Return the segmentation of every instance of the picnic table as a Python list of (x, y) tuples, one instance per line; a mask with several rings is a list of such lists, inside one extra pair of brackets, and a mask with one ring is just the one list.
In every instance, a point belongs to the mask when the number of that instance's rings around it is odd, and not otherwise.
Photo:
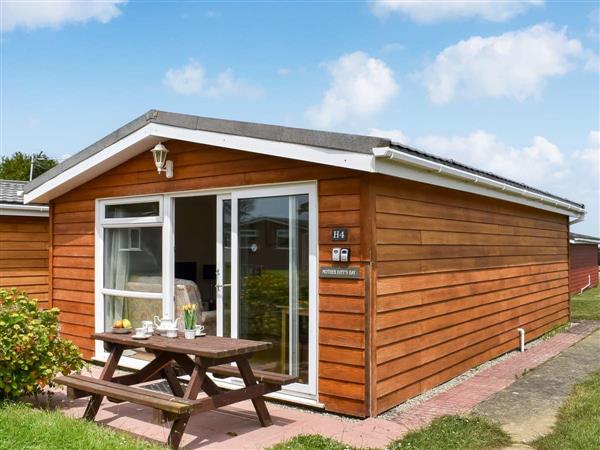
[[(104, 397), (113, 402), (127, 401), (154, 408), (164, 419), (173, 421), (167, 443), (174, 449), (178, 448), (190, 416), (249, 399), (252, 403), (262, 426), (269, 426), (272, 422), (262, 395), (280, 390), (282, 385), (297, 381), (297, 377), (270, 372), (252, 370), (249, 360), (254, 353), (270, 348), (272, 343), (212, 336), (199, 337), (193, 340), (184, 339), (181, 335), (176, 339), (155, 335), (144, 341), (133, 339), (130, 334), (96, 333), (91, 337), (104, 341), (109, 350), (109, 355), (99, 378), (74, 374), (57, 378), (56, 383), (67, 386), (70, 399), (92, 396), (82, 418), (93, 421)], [(123, 375), (114, 376), (120, 357), (127, 348), (141, 348), (155, 355), (154, 359), (139, 371)], [(235, 390), (222, 390), (206, 373), (223, 376), (236, 376), (243, 380), (245, 387)], [(172, 391), (172, 395), (141, 388), (134, 385), (164, 378)], [(178, 378), (174, 368), (175, 362), (190, 378), (185, 389)], [(200, 391), (206, 392), (206, 397), (198, 398)]]

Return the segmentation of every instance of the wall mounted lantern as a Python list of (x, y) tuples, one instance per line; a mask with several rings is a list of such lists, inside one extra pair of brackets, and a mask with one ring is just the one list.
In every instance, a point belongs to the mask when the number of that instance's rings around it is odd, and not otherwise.
[(160, 141), (151, 151), (153, 155), (154, 160), (157, 170), (159, 174), (165, 172), (167, 178), (173, 178), (173, 161), (167, 159), (167, 155), (169, 151)]

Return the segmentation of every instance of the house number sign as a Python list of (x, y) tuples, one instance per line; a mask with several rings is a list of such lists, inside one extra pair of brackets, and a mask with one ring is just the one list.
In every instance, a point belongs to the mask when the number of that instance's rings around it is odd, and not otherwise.
[(348, 233), (347, 228), (333, 228), (331, 233), (331, 237), (333, 241), (347, 241), (348, 237)]
[(320, 267), (320, 278), (346, 279), (361, 279), (359, 267)]

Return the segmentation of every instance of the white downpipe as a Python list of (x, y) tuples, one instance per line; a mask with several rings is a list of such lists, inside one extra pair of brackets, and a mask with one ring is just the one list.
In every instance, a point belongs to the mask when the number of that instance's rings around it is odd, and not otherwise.
[(581, 294), (587, 289), (591, 286), (591, 275), (588, 275), (588, 282), (585, 286), (580, 289), (580, 294)]
[(525, 352), (525, 330), (522, 328), (518, 328), (519, 335), (520, 339), (520, 350), (521, 352)]

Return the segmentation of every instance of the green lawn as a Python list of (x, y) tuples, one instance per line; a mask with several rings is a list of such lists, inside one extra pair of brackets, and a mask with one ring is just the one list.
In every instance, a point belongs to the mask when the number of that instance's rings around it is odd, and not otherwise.
[(584, 291), (582, 295), (573, 295), (571, 303), (572, 311), (572, 320), (600, 320), (600, 286), (595, 288)]
[(600, 449), (600, 370), (576, 386), (573, 392), (559, 410), (558, 421), (551, 433), (535, 441), (530, 445), (539, 450), (583, 450)]
[(109, 429), (90, 422), (68, 418), (58, 411), (46, 411), (22, 404), (0, 404), (0, 450), (110, 450), (114, 449), (127, 450), (164, 450), (164, 447), (136, 439), (127, 434)]
[[(435, 420), (428, 426), (408, 434), (403, 438), (389, 444), (386, 450), (487, 450), (503, 448), (511, 443), (510, 437), (498, 426), (483, 418), (471, 416), (466, 417), (460, 416), (445, 416)], [(273, 446), (268, 450), (359, 450), (334, 440), (317, 435), (301, 435)]]

